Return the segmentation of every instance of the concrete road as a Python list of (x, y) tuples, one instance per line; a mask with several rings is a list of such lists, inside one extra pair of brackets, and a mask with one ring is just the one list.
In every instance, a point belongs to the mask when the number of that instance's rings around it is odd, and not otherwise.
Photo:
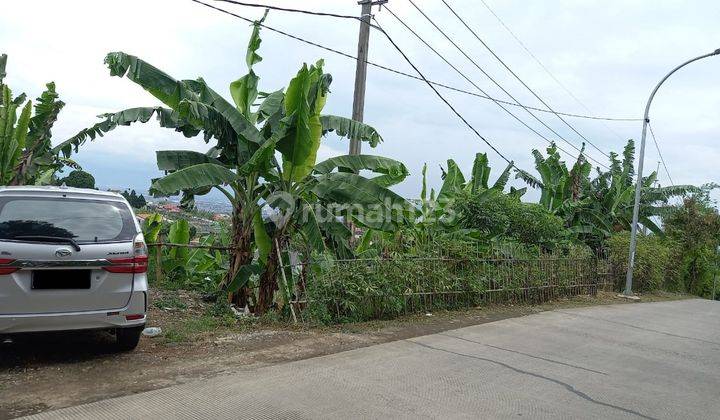
[(669, 302), (630, 304), (555, 311), (476, 326), (285, 364), (258, 368), (150, 392), (93, 403), (38, 415), (37, 419), (121, 419), (352, 418), (656, 418), (661, 419), (720, 418), (720, 302), (689, 300)]

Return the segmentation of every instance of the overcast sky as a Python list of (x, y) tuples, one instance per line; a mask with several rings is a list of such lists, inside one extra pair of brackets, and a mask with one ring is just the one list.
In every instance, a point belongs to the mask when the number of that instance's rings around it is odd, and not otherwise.
[[(96, 115), (130, 107), (160, 104), (150, 95), (126, 79), (111, 77), (102, 60), (108, 51), (123, 51), (140, 57), (177, 78), (203, 77), (214, 89), (229, 98), (227, 84), (246, 73), (245, 52), (251, 29), (247, 23), (187, 0), (59, 1), (26, 0), (5, 5), (0, 16), (0, 52), (9, 54), (7, 80), (16, 94), (23, 92), (37, 98), (46, 83), (54, 80), (65, 106), (53, 133), (54, 142), (59, 142), (97, 121)], [(512, 1), (484, 0), (541, 62), (595, 115), (640, 118), (649, 92), (663, 75), (684, 60), (720, 48), (720, 2), (695, 0)], [(406, 164), (413, 175), (395, 189), (406, 196), (418, 196), (422, 164), (427, 161), (432, 185), (440, 184), (440, 166), (451, 157), (469, 174), (475, 152), (487, 152), (494, 170), (491, 180), (505, 167), (504, 162), (476, 137), (423, 83), (371, 67), (368, 71), (365, 121), (377, 128), (386, 140), (377, 149), (362, 151), (397, 158)], [(658, 93), (651, 112), (652, 125), (675, 184), (719, 182), (717, 167), (720, 160), (720, 57), (695, 63), (674, 76)], [(158, 176), (153, 151), (167, 149), (207, 150), (201, 138), (189, 139), (151, 123), (120, 128), (82, 149), (75, 159), (96, 176), (98, 185), (146, 190), (152, 177)], [(351, 116), (354, 61), (265, 30), (260, 53), (265, 59), (256, 67), (262, 90), (269, 91), (284, 87), (302, 64), (323, 58), (334, 80), (324, 113)], [(589, 113), (559, 86), (526, 52), (479, 0), (447, 0), (512, 69), (558, 112)], [(548, 144), (489, 101), (459, 93), (440, 91), (485, 136), (520, 167), (532, 168), (531, 148), (544, 149)], [(459, 22), (439, 0), (415, 0), (483, 68), (522, 103), (540, 107), (539, 101), (505, 70)], [(265, 24), (348, 53), (356, 54), (358, 22), (271, 11)], [(474, 87), (462, 79), (407, 32), (386, 10), (374, 10), (378, 20), (429, 79), (473, 91)], [(478, 85), (492, 95), (507, 101), (508, 97), (446, 41), (406, 0), (390, 0), (389, 6)], [(567, 118), (576, 129), (605, 152), (621, 151), (627, 138), (640, 138), (641, 122), (601, 122)], [(378, 31), (371, 32), (369, 60), (411, 73), (411, 69)], [(270, 4), (347, 14), (360, 14), (355, 0), (282, 1), (263, 0)], [(537, 114), (559, 134), (579, 146), (583, 140), (553, 115)], [(347, 143), (331, 135), (323, 141), (319, 158), (346, 153)], [(550, 139), (556, 137), (521, 109), (512, 109), (515, 114)], [(263, 10), (217, 3), (247, 18), (259, 18)], [(650, 139), (647, 146), (646, 169), (655, 170), (659, 155)], [(607, 159), (589, 146), (589, 155), (606, 164)], [(670, 184), (661, 168), (660, 182)]]

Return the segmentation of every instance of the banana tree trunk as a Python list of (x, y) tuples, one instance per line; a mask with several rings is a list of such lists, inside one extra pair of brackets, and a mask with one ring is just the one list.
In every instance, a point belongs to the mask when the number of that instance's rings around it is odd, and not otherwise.
[(261, 315), (267, 312), (272, 305), (275, 292), (279, 290), (278, 277), (280, 262), (277, 256), (284, 250), (286, 243), (285, 239), (281, 233), (273, 237), (271, 249), (264, 271), (260, 277), (258, 296), (258, 303), (255, 309), (256, 314)]
[(18, 165), (14, 169), (15, 173), (8, 185), (15, 186), (19, 186), (24, 185), (24, 181), (26, 173), (28, 169), (29, 163), (32, 158), (32, 152), (29, 152), (27, 155), (23, 156)]
[[(238, 206), (234, 206), (232, 217), (232, 224), (231, 228), (233, 233), (231, 243), (230, 261), (229, 268), (224, 281), (224, 285), (230, 285), (241, 267), (251, 262), (252, 258), (250, 251), (252, 243), (252, 223), (246, 223), (242, 216), (242, 209)], [(249, 304), (250, 288), (244, 285), (242, 288), (229, 294), (229, 301), (242, 308)]]

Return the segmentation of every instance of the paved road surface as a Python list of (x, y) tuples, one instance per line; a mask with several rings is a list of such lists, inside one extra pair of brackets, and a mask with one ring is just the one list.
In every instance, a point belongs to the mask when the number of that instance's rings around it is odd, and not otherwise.
[(37, 419), (114, 419), (273, 418), (579, 418), (720, 418), (720, 302), (688, 300), (684, 301), (607, 306), (557, 311), (512, 319), (285, 364), (254, 369), (131, 396), (123, 397), (37, 415)]

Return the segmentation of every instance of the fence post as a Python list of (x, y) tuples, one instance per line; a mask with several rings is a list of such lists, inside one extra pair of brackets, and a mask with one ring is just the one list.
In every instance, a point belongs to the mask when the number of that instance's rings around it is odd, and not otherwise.
[(163, 273), (162, 272), (162, 244), (158, 243), (155, 247), (155, 274), (156, 282), (159, 284), (162, 280)]
[[(287, 279), (284, 263), (278, 242), (276, 237), (274, 242), (277, 253), (278, 260), (281, 273), (284, 285), (284, 291), (288, 298), (288, 303), (295, 325), (298, 321), (292, 301), (292, 293), (290, 289), (290, 285)], [(288, 263), (291, 264), (290, 258)], [(293, 288), (294, 290), (294, 283)], [(292, 267), (292, 265), (289, 266)]]

